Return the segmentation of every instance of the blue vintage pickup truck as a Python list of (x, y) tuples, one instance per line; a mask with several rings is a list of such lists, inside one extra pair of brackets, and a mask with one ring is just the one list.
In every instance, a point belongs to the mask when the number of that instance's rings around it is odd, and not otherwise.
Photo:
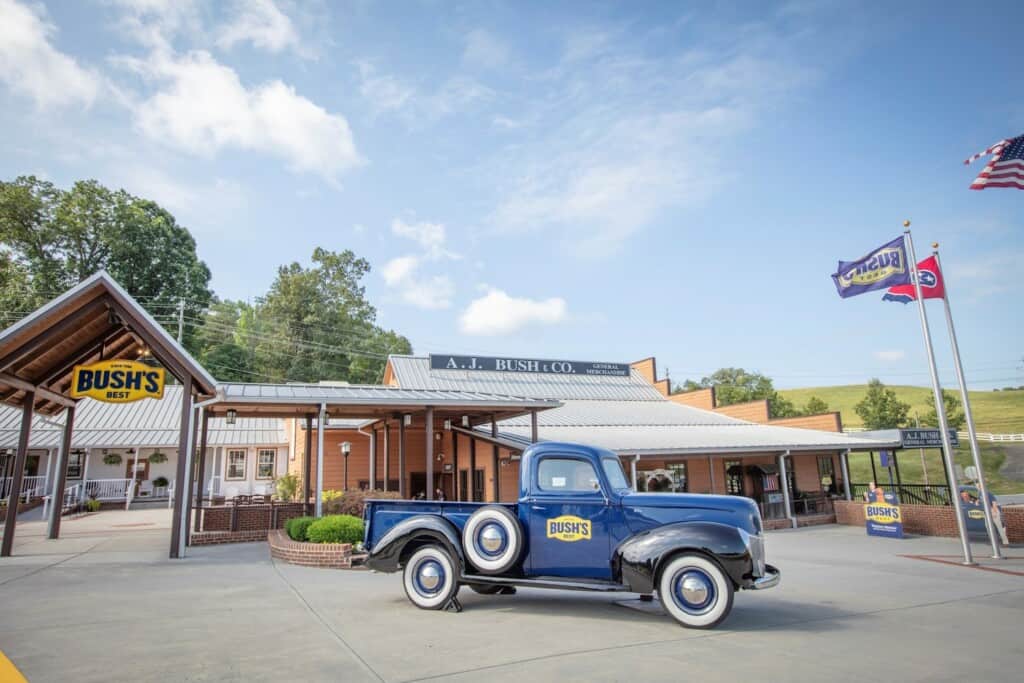
[(528, 447), (522, 454), (519, 503), (505, 504), (395, 500), (369, 500), (364, 511), (369, 568), (383, 572), (402, 571), (405, 591), (411, 602), (423, 609), (460, 608), (456, 596), (462, 584), (482, 594), (514, 593), (515, 586), (637, 593), (649, 600), (656, 591), (665, 610), (685, 627), (713, 628), (730, 613), (735, 589), (767, 589), (779, 583), (779, 571), (766, 563), (760, 512), (752, 500), (740, 497), (691, 494), (635, 493), (629, 485), (618, 458), (610, 451), (578, 444), (545, 442)]

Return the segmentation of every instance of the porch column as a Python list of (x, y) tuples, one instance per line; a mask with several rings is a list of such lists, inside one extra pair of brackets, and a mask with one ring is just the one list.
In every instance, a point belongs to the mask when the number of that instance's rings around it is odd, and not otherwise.
[(389, 462), (390, 440), (390, 424), (386, 418), (384, 422), (383, 435), (383, 491), (389, 491)]
[(304, 470), (303, 483), (303, 496), (304, 514), (309, 514), (309, 502), (311, 495), (311, 469), (312, 447), (312, 422), (313, 418), (312, 414), (307, 414), (306, 419), (305, 442), (305, 456), (303, 466)]
[(66, 411), (65, 422), (61, 443), (55, 469), (51, 501), (50, 517), (48, 521), (48, 539), (55, 539), (59, 538), (60, 525), (62, 516), (63, 498), (66, 485), (66, 480), (68, 459), (71, 446), (75, 408), (70, 406)]
[[(499, 448), (495, 443), (492, 447), (492, 467), (494, 475), (493, 482), (493, 496), (496, 503), (500, 501), (500, 479)], [(498, 436), (498, 429), (494, 415), (492, 413), (491, 418), (491, 436), (496, 439)]]
[[(425, 414), (426, 425), (425, 426), (425, 433), (426, 449), (425, 453), (426, 463), (426, 500), (434, 500), (434, 479), (433, 475), (434, 465), (434, 409), (427, 406)], [(403, 474), (403, 483), (404, 481), (404, 472)]]
[(87, 478), (92, 449), (90, 448), (86, 448), (84, 454), (84, 458), (81, 481), (82, 483), (79, 497), (81, 502), (84, 502), (87, 497)]
[[(406, 482), (407, 478), (406, 467), (406, 449), (407, 441), (406, 432), (405, 415), (399, 415), (398, 450), (399, 490), (400, 495), (403, 499), (407, 497), (407, 486)], [(429, 462), (427, 467), (430, 467)]]
[(206, 456), (208, 436), (208, 432), (209, 410), (204, 408), (202, 412), (200, 443), (198, 458), (197, 478), (196, 507), (194, 532), (201, 532), (202, 522), (201, 508), (203, 503), (203, 488), (205, 476)]
[(187, 464), (187, 482), (188, 486), (186, 494), (185, 505), (185, 517), (184, 524), (185, 546), (190, 545), (190, 536), (193, 511), (193, 503), (195, 492), (194, 482), (196, 478), (195, 466), (196, 464), (195, 456), (197, 448), (197, 443), (199, 435), (197, 427), (199, 423), (201, 409), (197, 408), (193, 410), (192, 419), (192, 428), (193, 432), (190, 443), (189, 460)]
[(789, 450), (777, 456), (778, 465), (780, 473), (780, 487), (783, 493), (784, 503), (787, 518), (789, 519), (793, 528), (797, 528), (797, 522), (793, 510), (791, 496), (789, 489), (789, 483), (786, 462)]
[(174, 490), (171, 537), (169, 558), (176, 559), (184, 557), (183, 509), (186, 498), (185, 494), (188, 487), (188, 471), (187, 467), (188, 453), (191, 447), (192, 415), (192, 401), (193, 380), (190, 375), (183, 379), (182, 402), (181, 408), (178, 453), (178, 461), (176, 465), (176, 479)]
[(709, 469), (710, 484), (711, 488), (710, 493), (715, 494), (715, 483), (714, 468), (712, 456), (707, 457)]
[(126, 511), (129, 509), (130, 503), (135, 494), (134, 488), (137, 481), (137, 469), (139, 454), (141, 449), (137, 445), (134, 449), (134, 455), (132, 469), (132, 475), (126, 489)]
[(12, 551), (20, 496), (30, 436), (35, 393), (27, 390), (23, 399), (23, 407), (19, 438), (10, 484), (4, 531), (0, 548), (0, 557), (9, 557)]
[(630, 464), (632, 483), (632, 487), (635, 492), (638, 491), (638, 465), (639, 455), (634, 455), (631, 460)]
[(842, 471), (844, 486), (844, 495), (846, 500), (848, 501), (852, 500), (851, 487), (850, 488), (848, 459), (850, 452), (849, 448), (846, 451), (840, 454), (840, 462)]
[(376, 471), (377, 449), (377, 429), (372, 429), (369, 436), (369, 483), (368, 490), (372, 491), (376, 489)]
[(469, 488), (468, 499), (471, 502), (476, 502), (475, 474), (476, 468), (476, 439), (471, 437), (469, 439), (470, 452), (469, 467), (469, 475), (467, 479)]
[(318, 419), (317, 430), (317, 463), (316, 474), (315, 503), (314, 508), (316, 517), (322, 517), (323, 464), (324, 464), (324, 434), (323, 432), (324, 424), (327, 418), (326, 411), (326, 404), (321, 403)]
[(538, 425), (537, 410), (531, 410), (531, 443), (537, 443), (539, 439), (538, 436)]
[(457, 501), (462, 501), (460, 487), (458, 445), (458, 434), (453, 431), (449, 431), (452, 441), (453, 471), (453, 489), (454, 499)]

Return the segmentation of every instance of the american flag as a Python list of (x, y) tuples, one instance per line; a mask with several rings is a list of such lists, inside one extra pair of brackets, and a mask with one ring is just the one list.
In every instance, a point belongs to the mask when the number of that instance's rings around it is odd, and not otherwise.
[(764, 475), (763, 480), (763, 490), (767, 492), (779, 491), (779, 486), (778, 475), (774, 474)]
[(973, 190), (980, 190), (991, 187), (1000, 188), (1014, 188), (1024, 190), (1024, 135), (998, 142), (987, 149), (967, 159), (964, 163), (969, 164), (982, 156), (993, 155), (988, 163), (979, 175), (969, 187)]

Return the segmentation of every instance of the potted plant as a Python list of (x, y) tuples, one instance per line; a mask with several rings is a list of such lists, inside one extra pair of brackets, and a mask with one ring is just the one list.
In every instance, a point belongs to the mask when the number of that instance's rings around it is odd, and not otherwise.
[(88, 513), (93, 513), (99, 511), (101, 507), (101, 503), (97, 498), (91, 497), (86, 500), (85, 506)]
[(156, 464), (163, 463), (167, 461), (167, 456), (159, 451), (155, 451), (150, 455), (148, 459), (151, 464)]
[(155, 497), (164, 495), (169, 482), (167, 478), (163, 476), (158, 476), (153, 481), (153, 496)]
[(122, 464), (122, 455), (115, 453), (108, 453), (103, 456), (103, 460), (104, 464), (114, 466)]

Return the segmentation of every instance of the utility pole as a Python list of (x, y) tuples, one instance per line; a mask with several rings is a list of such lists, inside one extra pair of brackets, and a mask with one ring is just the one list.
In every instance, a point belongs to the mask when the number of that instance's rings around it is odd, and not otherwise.
[(185, 302), (184, 298), (179, 299), (178, 314), (178, 321), (177, 340), (180, 345), (182, 343), (184, 323), (184, 312)]

